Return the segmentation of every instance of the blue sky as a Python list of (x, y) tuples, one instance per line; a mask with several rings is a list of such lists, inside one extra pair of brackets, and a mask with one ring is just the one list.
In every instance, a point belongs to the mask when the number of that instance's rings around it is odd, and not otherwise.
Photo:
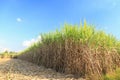
[[(58, 28), (59, 29), (64, 23), (77, 24), (78, 24), (85, 19), (90, 24), (94, 24), (97, 28), (102, 29), (104, 29), (107, 33), (111, 33), (120, 39), (120, 15), (120, 0), (0, 0), (0, 51), (7, 49), (15, 51), (23, 50), (30, 42), (34, 42), (37, 38), (40, 33), (44, 33), (53, 31)], [(26, 45), (26, 46), (24, 45), (25, 43)]]

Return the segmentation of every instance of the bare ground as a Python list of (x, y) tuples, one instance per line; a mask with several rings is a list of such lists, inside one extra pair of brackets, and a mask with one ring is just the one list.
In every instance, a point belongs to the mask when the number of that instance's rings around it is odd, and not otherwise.
[[(51, 69), (48, 69), (42, 66), (38, 66), (29, 62), (24, 61), (17, 59), (0, 59), (0, 80), (77, 80), (72, 76), (74, 75), (67, 75), (59, 73)], [(85, 80), (81, 78), (78, 78), (80, 79), (76, 79), (79, 80)]]

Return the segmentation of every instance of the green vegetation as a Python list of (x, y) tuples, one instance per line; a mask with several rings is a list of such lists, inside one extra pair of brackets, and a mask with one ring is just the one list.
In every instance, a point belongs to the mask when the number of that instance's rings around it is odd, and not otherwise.
[(109, 73), (104, 76), (104, 80), (120, 80), (120, 68), (117, 69), (113, 72)]
[(11, 52), (13, 51), (10, 52), (6, 51), (1, 53), (0, 54), (0, 58), (16, 58), (17, 54), (16, 52)]
[(73, 74), (78, 77), (83, 77), (87, 78), (91, 80), (98, 80), (103, 79), (102, 76), (117, 69), (119, 66), (120, 68), (120, 55), (118, 54), (120, 51), (120, 41), (117, 40), (113, 35), (107, 34), (104, 31), (100, 30), (96, 30), (94, 26), (90, 25), (87, 25), (87, 23), (85, 21), (83, 26), (81, 23), (80, 26), (76, 25), (71, 25), (65, 24), (63, 28), (61, 30), (57, 30), (54, 32), (49, 33), (45, 34), (41, 34), (42, 40), (41, 40), (34, 44), (30, 47), (23, 51), (18, 57), (18, 58), (32, 62), (36, 64), (45, 66), (46, 67), (51, 68), (57, 71), (69, 74)]

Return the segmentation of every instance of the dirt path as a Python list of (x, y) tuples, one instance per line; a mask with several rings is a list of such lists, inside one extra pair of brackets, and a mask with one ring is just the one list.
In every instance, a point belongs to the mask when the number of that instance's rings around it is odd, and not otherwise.
[[(33, 64), (29, 62), (24, 61), (17, 59), (0, 59), (0, 80), (77, 80), (75, 79), (74, 79), (72, 75), (67, 75), (61, 74), (57, 72), (56, 72), (53, 70), (44, 68), (43, 66), (38, 66)], [(77, 79), (80, 80), (84, 80), (82, 79)]]

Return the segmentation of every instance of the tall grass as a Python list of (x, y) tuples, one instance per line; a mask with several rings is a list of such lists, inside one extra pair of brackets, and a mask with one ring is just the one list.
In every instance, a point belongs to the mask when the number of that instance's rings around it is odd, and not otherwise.
[(22, 59), (35, 63), (39, 65), (43, 65), (50, 68), (54, 69), (57, 71), (70, 74), (73, 74), (78, 77), (80, 76), (84, 77), (88, 77), (89, 79), (94, 78), (90, 76), (97, 76), (95, 79), (95, 80), (100, 79), (102, 79), (102, 74), (106, 74), (106, 73), (114, 71), (116, 68), (120, 66), (120, 57), (118, 53), (120, 49), (120, 41), (117, 40), (113, 35), (107, 34), (104, 31), (100, 30), (96, 30), (94, 26), (93, 25), (89, 25), (85, 22), (84, 21), (84, 25), (73, 25), (65, 24), (63, 28), (54, 32), (52, 32), (45, 34), (41, 34), (41, 41), (39, 41), (28, 48), (21, 53), (18, 58)]

